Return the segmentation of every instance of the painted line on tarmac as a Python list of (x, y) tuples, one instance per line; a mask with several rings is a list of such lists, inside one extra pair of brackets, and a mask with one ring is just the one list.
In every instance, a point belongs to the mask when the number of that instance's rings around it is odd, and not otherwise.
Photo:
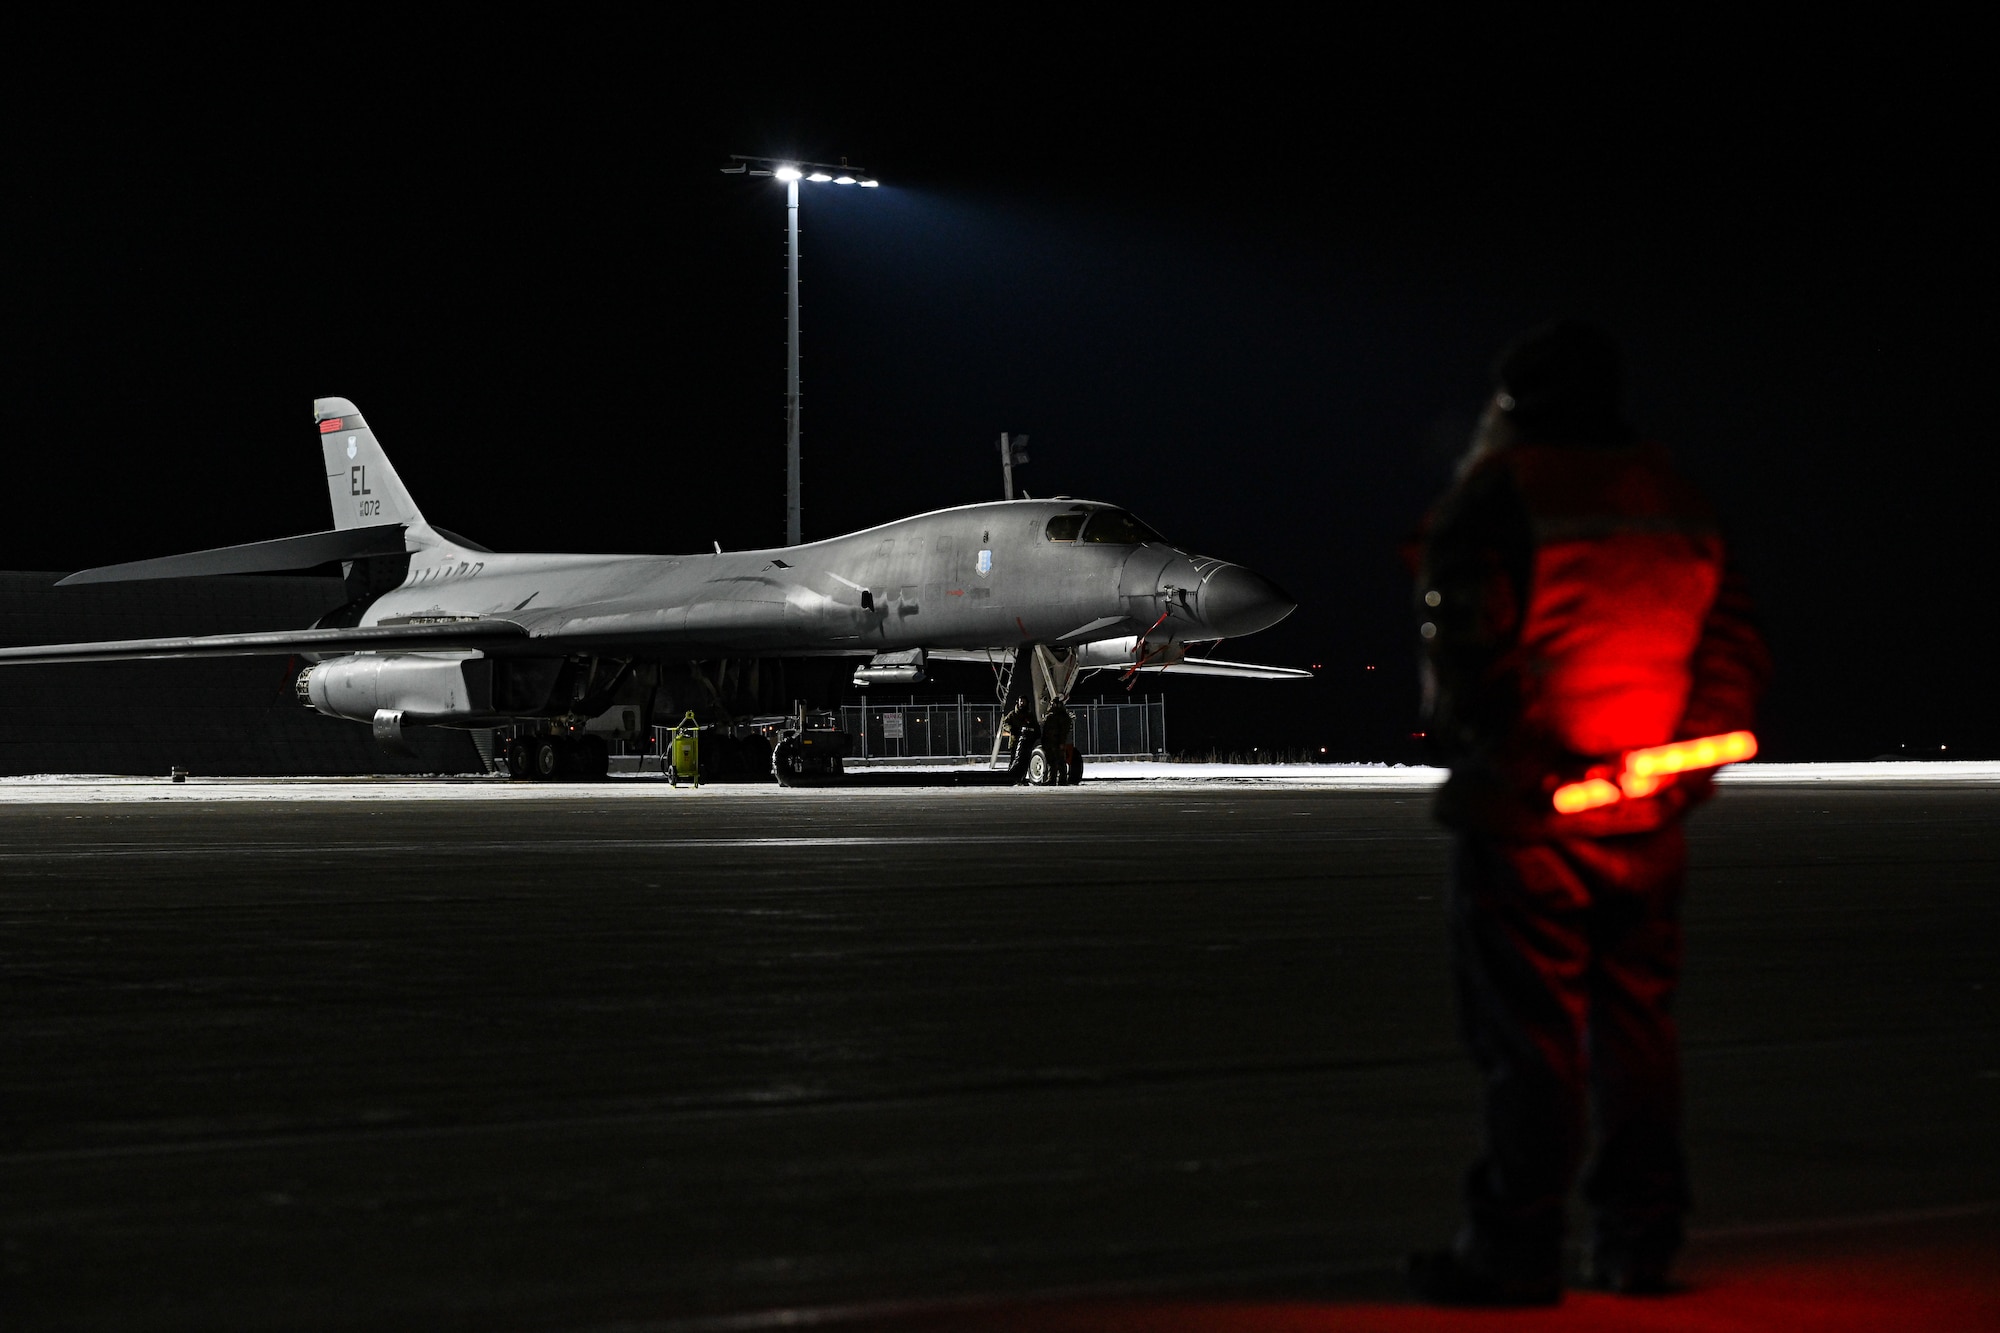
[[(495, 852), (545, 851), (694, 850), (707, 848), (876, 846), (885, 845), (973, 845), (1018, 842), (1022, 839), (993, 836), (948, 837), (931, 835), (897, 836), (773, 836), (748, 838), (640, 839), (452, 840), (446, 846), (450, 852), (488, 851)], [(33, 851), (0, 851), (0, 861), (87, 860), (110, 857), (197, 856), (222, 857), (287, 856), (321, 854), (393, 854), (439, 851), (436, 842), (412, 840), (408, 842), (214, 843), (169, 843), (45, 849)], [(1037, 836), (1037, 843), (1066, 840)]]
[[(925, 834), (764, 836), (736, 838), (701, 838), (473, 840), (385, 842), (197, 843), (141, 843), (0, 850), (0, 863), (192, 856), (232, 859), (310, 855), (383, 855), (490, 852), (680, 851), (854, 847), (1103, 846), (1110, 852), (1119, 845), (1108, 834), (1087, 832), (1054, 834), (1037, 831), (1033, 834)], [(1351, 843), (1388, 841), (1435, 842), (1446, 835), (1425, 830), (1416, 832), (1245, 828), (1174, 832), (1175, 844), (1263, 842), (1277, 836), (1287, 843)]]

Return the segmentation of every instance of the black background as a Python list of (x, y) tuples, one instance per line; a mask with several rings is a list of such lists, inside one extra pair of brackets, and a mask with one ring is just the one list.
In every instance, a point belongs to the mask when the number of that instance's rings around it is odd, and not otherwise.
[(930, 508), (999, 496), (998, 432), (1032, 435), (1024, 488), (1125, 503), (1180, 545), (1242, 561), (1278, 579), (1302, 604), (1288, 622), (1218, 655), (1322, 667), (1312, 685), (1168, 681), (1179, 747), (1328, 747), (1329, 757), (1400, 756), (1414, 720), (1413, 639), (1399, 546), (1448, 476), (1508, 336), (1554, 314), (1602, 320), (1627, 344), (1633, 413), (1717, 493), (1759, 595), (1781, 669), (1763, 728), (1769, 758), (1998, 754), (1988, 413), (1990, 104), (1966, 34), (1929, 30), (1574, 28), (1382, 31), (1334, 19), (1087, 30), (1053, 18), (692, 30), (671, 21), (462, 26), (52, 33), (20, 63), (5, 219), (8, 516), (0, 568), (69, 568), (315, 530), (329, 522), (307, 402), (340, 394), (364, 410), (429, 519), (502, 550), (679, 551), (777, 544), (784, 530), (782, 187), (717, 172), (729, 151), (855, 161), (884, 188), (804, 187), (805, 535), (818, 538)]

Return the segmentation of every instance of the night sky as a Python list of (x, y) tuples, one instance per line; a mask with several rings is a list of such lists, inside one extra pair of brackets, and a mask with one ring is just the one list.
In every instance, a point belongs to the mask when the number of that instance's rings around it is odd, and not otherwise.
[(998, 432), (1032, 435), (1024, 488), (1126, 504), (1178, 544), (1260, 569), (1301, 601), (1292, 619), (1217, 655), (1323, 668), (1311, 685), (1165, 681), (1179, 744), (1329, 748), (1329, 757), (1404, 757), (1414, 719), (1414, 639), (1399, 548), (1451, 471), (1508, 336), (1557, 314), (1600, 320), (1627, 345), (1633, 415), (1714, 491), (1760, 601), (1781, 670), (1762, 725), (1768, 758), (2000, 755), (1990, 406), (1992, 101), (1949, 33), (1493, 33), (1453, 39), (1271, 24), (1093, 37), (962, 18), (947, 24), (792, 31), (624, 29), (353, 33), (306, 43), (234, 33), (227, 57), (191, 41), (69, 53), (12, 115), (4, 265), (12, 518), (0, 536), (0, 569), (64, 569), (315, 530), (329, 525), (309, 402), (349, 396), (367, 414), (428, 518), (500, 550), (679, 551), (778, 544), (784, 527), (782, 187), (717, 172), (729, 152), (853, 159), (884, 187), (804, 189), (805, 532), (809, 539), (999, 494)]

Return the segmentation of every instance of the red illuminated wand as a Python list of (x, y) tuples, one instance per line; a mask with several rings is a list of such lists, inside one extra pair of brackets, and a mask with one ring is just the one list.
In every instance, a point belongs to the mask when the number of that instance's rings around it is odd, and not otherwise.
[(1640, 798), (1654, 793), (1671, 775), (1714, 768), (1748, 759), (1757, 754), (1757, 740), (1750, 731), (1744, 730), (1629, 751), (1622, 756), (1615, 772), (1608, 767), (1593, 770), (1583, 780), (1561, 785), (1553, 792), (1553, 805), (1558, 813), (1569, 814), (1609, 805), (1627, 798)]

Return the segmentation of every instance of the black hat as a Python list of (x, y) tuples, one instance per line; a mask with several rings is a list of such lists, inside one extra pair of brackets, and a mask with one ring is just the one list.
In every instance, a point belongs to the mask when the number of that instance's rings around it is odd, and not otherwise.
[(1620, 412), (1622, 369), (1619, 349), (1608, 333), (1598, 327), (1575, 321), (1557, 321), (1526, 332), (1509, 345), (1495, 363), (1496, 399), (1501, 409), (1524, 430), (1560, 437), (1621, 440), (1631, 433)]

